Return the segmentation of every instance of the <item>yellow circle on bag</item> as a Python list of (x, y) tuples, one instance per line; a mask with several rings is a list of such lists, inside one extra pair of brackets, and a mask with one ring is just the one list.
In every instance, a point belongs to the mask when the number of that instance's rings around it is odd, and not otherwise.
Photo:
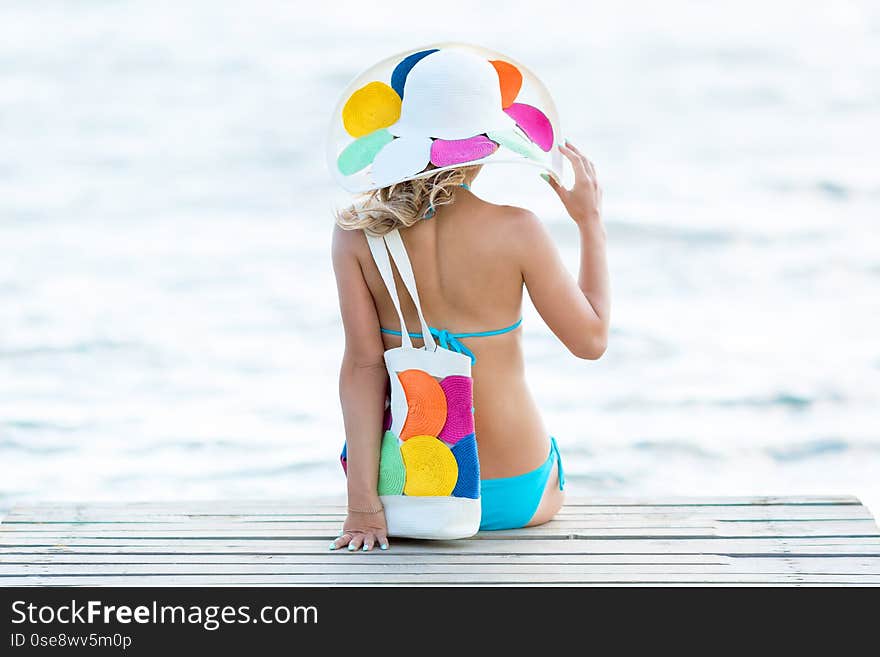
[(432, 436), (423, 435), (412, 437), (402, 444), (400, 449), (406, 472), (404, 494), (411, 496), (449, 496), (455, 487), (458, 477), (458, 467), (455, 457), (449, 448), (443, 442)]

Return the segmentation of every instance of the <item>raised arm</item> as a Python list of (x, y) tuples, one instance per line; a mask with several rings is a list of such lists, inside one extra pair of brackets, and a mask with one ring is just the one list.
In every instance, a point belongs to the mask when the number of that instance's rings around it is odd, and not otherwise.
[(545, 178), (561, 199), (567, 211), (578, 227), (580, 243), (580, 271), (576, 282), (564, 265), (557, 249), (544, 225), (533, 215), (524, 218), (520, 241), (523, 278), (533, 304), (552, 331), (572, 353), (581, 358), (598, 359), (605, 351), (608, 338), (610, 314), (610, 294), (606, 250), (606, 235), (601, 219), (601, 204), (602, 194), (593, 164), (568, 142), (559, 148), (572, 164), (576, 176), (573, 189), (567, 190), (549, 177)]
[(345, 338), (345, 349), (340, 370), (339, 387), (347, 445), (348, 516), (343, 526), (343, 534), (331, 544), (331, 549), (347, 546), (351, 549), (371, 549), (377, 542), (383, 550), (387, 548), (386, 522), (377, 490), (377, 485), (382, 422), (387, 388), (387, 373), (383, 359), (384, 349), (380, 331), (380, 325), (372, 297), (363, 275), (356, 248), (357, 240), (364, 240), (361, 232), (345, 231), (337, 227), (334, 233), (332, 255)]

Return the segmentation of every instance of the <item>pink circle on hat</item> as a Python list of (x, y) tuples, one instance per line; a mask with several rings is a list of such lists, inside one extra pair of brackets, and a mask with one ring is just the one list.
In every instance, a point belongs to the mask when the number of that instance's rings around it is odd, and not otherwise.
[(435, 139), (432, 144), (430, 160), (433, 165), (441, 167), (479, 160), (492, 154), (497, 150), (499, 145), (484, 135), (479, 135), (466, 139), (450, 140)]
[(544, 152), (549, 152), (552, 147), (554, 138), (552, 125), (546, 115), (539, 109), (530, 105), (521, 103), (514, 103), (503, 111), (509, 115), (534, 143), (538, 145)]

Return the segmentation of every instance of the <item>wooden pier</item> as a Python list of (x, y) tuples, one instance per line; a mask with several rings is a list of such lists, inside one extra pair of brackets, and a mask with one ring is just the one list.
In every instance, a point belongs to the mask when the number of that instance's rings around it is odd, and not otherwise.
[(481, 533), (472, 539), (449, 542), (393, 540), (388, 552), (354, 553), (327, 550), (342, 525), (342, 506), (308, 505), (294, 501), (112, 504), (44, 504), (13, 509), (0, 524), (0, 585), (192, 585), (575, 585), (880, 585), (880, 532), (868, 510), (854, 497), (768, 497), (647, 500), (573, 499), (550, 524), (535, 528)]

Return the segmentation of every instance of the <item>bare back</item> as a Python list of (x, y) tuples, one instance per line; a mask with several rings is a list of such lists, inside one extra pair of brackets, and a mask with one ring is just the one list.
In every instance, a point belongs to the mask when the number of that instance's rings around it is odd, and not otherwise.
[[(521, 316), (523, 289), (522, 264), (519, 257), (521, 245), (511, 237), (524, 210), (486, 203), (467, 191), (459, 190), (453, 204), (440, 207), (432, 219), (419, 222), (401, 233), (412, 263), (424, 312), (430, 326), (456, 333), (494, 330), (513, 325)], [(535, 468), (547, 458), (548, 434), (525, 381), (521, 334), (522, 328), (501, 335), (463, 339), (476, 358), (473, 370), (476, 426), (484, 478), (515, 476)], [(362, 236), (358, 257), (382, 327), (399, 331), (399, 321), (391, 301)], [(409, 328), (418, 332), (418, 316), (395, 271), (395, 278)], [(400, 337), (383, 334), (385, 349), (400, 346)]]

